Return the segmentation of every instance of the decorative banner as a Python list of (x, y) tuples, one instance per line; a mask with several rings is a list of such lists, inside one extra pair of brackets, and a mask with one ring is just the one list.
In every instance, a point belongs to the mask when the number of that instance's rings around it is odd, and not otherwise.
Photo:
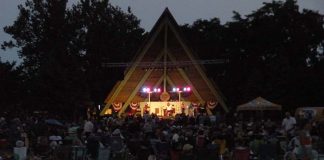
[(137, 110), (139, 106), (139, 103), (131, 102), (130, 104), (130, 108), (133, 110)]
[(196, 108), (200, 106), (200, 103), (197, 103), (193, 102), (191, 103), (194, 108)]
[(214, 109), (218, 104), (218, 102), (212, 101), (208, 101), (207, 103), (207, 107), (210, 109)]
[(166, 102), (164, 101), (168, 101), (170, 98), (170, 96), (168, 92), (163, 92), (160, 96), (160, 100)]
[(113, 108), (115, 111), (119, 111), (122, 107), (122, 102), (113, 102), (112, 104)]

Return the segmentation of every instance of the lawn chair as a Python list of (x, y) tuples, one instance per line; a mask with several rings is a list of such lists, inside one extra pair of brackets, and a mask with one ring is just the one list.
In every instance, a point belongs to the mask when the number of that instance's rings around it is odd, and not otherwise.
[(219, 155), (220, 148), (218, 144), (208, 144), (207, 147), (207, 151), (209, 159), (218, 159), (220, 154)]
[(259, 149), (259, 153), (258, 156), (260, 160), (270, 160), (277, 159), (277, 152), (275, 144), (261, 144)]
[(123, 139), (119, 136), (112, 136), (110, 140), (111, 140), (110, 145), (111, 152), (112, 156), (111, 155), (112, 159), (116, 159), (117, 157), (120, 158), (124, 158), (126, 155), (126, 145), (124, 143)]
[(157, 159), (160, 160), (165, 160), (170, 158), (170, 154), (169, 153), (170, 149), (170, 145), (166, 142), (158, 142), (157, 144), (156, 142), (157, 155)]
[(96, 160), (109, 160), (110, 158), (110, 151), (111, 153), (110, 147), (106, 147), (104, 148), (99, 148), (98, 159)]
[(250, 150), (249, 148), (246, 148), (242, 149), (235, 149), (233, 152), (233, 160), (249, 160), (250, 158)]
[(82, 146), (72, 146), (72, 152), (71, 159), (74, 160), (86, 160), (87, 156), (87, 154), (86, 156), (87, 151), (86, 147)]
[(322, 139), (322, 141), (318, 143), (317, 149), (318, 153), (318, 160), (324, 160), (324, 142)]

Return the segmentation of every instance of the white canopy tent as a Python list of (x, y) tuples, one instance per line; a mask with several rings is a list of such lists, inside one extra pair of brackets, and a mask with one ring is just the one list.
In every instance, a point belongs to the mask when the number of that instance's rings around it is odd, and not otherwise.
[(244, 104), (240, 105), (237, 107), (237, 111), (256, 111), (273, 110), (281, 110), (282, 108), (282, 106), (278, 104), (273, 103), (261, 97), (257, 97), (257, 98), (251, 101)]

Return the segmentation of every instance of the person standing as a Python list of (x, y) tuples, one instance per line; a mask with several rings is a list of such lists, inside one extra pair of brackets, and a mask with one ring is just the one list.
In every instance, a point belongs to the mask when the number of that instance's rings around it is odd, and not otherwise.
[(286, 116), (283, 120), (282, 123), (282, 127), (284, 131), (284, 134), (286, 134), (288, 138), (293, 136), (294, 134), (295, 129), (296, 125), (296, 119), (294, 117), (293, 118), (289, 112), (286, 112)]
[(296, 138), (295, 147), (293, 150), (292, 159), (295, 160), (295, 159), (308, 160), (318, 159), (318, 155), (317, 151), (313, 150), (312, 147), (312, 137), (311, 135), (312, 123), (311, 121), (304, 122), (306, 123), (302, 125), (302, 129), (299, 133), (298, 131), (298, 135)]
[(86, 120), (84, 124), (83, 131), (86, 137), (86, 140), (88, 138), (91, 133), (92, 133), (94, 129), (94, 124), (90, 121), (92, 120)]

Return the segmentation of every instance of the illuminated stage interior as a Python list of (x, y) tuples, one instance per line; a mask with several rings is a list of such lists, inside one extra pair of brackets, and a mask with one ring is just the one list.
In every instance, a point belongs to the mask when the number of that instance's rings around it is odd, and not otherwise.
[(193, 112), (193, 108), (190, 107), (191, 102), (181, 101), (183, 102), (166, 102), (155, 101), (151, 102), (140, 102), (140, 105), (141, 115), (143, 115), (145, 110), (148, 111), (149, 114), (156, 114), (157, 116), (164, 117), (175, 116), (173, 115), (184, 113), (187, 115), (193, 115), (194, 111)]
[(105, 99), (105, 106), (99, 115), (105, 115), (115, 113), (119, 116), (130, 113), (143, 114), (145, 111), (156, 114), (159, 116), (173, 116), (183, 112), (190, 116), (192, 108), (196, 109), (200, 106), (212, 106), (205, 112), (212, 114), (211, 110), (219, 103), (226, 113), (228, 110), (221, 93), (213, 80), (208, 77), (202, 64), (198, 63), (200, 61), (198, 58), (186, 43), (185, 38), (181, 36), (180, 29), (181, 29), (168, 9), (166, 9), (155, 24), (142, 47), (139, 48), (130, 66), (125, 69), (124, 78), (116, 83)]

